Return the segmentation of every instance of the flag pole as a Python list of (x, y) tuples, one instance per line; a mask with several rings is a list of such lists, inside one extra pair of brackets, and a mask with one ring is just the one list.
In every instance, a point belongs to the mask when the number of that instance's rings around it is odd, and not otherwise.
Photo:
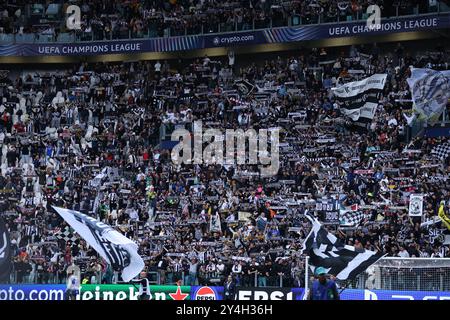
[(304, 296), (303, 300), (307, 300), (308, 299), (309, 287), (309, 256), (306, 256), (305, 263), (305, 289)]

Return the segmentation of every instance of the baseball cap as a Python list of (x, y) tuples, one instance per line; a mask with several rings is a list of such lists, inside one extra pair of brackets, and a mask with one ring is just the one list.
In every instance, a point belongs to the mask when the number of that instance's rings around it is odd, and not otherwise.
[(327, 274), (327, 272), (325, 268), (321, 267), (317, 267), (315, 270), (315, 274), (316, 276), (318, 275)]

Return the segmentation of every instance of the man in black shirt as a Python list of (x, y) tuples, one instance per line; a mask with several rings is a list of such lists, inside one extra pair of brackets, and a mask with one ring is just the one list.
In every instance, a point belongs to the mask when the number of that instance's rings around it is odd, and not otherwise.
[(269, 276), (269, 266), (264, 262), (260, 264), (260, 265), (258, 268), (258, 287), (266, 287), (267, 285), (267, 279)]
[(15, 148), (13, 147), (8, 151), (6, 155), (7, 159), (8, 167), (14, 167), (16, 166), (16, 162), (18, 157), (18, 155)]
[(258, 267), (259, 267), (256, 263), (255, 259), (253, 257), (253, 260), (248, 268), (247, 273), (249, 277), (248, 278), (248, 284), (251, 286), (255, 286), (256, 283), (255, 278), (258, 272)]
[(244, 262), (242, 265), (242, 286), (247, 287), (252, 286), (251, 283), (249, 273), (248, 275), (249, 270), (249, 266), (248, 264)]

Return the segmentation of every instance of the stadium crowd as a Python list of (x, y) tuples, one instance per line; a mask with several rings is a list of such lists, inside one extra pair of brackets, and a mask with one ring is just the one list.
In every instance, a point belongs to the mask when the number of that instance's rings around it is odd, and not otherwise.
[[(5, 34), (40, 34), (42, 38), (50, 36), (57, 40), (60, 33), (74, 32), (79, 40), (96, 40), (153, 37), (159, 37), (246, 30), (323, 22), (347, 21), (364, 19), (367, 7), (372, 4), (379, 4), (384, 17), (422, 13), (436, 12), (441, 2), (424, 0), (409, 1), (399, 0), (350, 1), (334, 0), (285, 1), (277, 0), (225, 1), (162, 0), (155, 1), (72, 1), (63, 5), (57, 2), (53, 3), (38, 1), (4, 1), (0, 7), (0, 31)], [(65, 15), (67, 6), (77, 4), (81, 10), (81, 29), (74, 31), (66, 30)]]
[[(62, 219), (50, 206), (55, 205), (81, 211), (113, 226), (138, 243), (148, 271), (157, 274), (159, 283), (174, 283), (181, 278), (186, 285), (222, 283), (230, 273), (243, 286), (304, 286), (304, 257), (298, 253), (310, 227), (303, 215), (305, 208), (314, 211), (314, 201), (337, 196), (345, 209), (357, 204), (365, 216), (361, 224), (348, 228), (331, 225), (326, 227), (347, 244), (385, 253), (394, 257), (450, 257), (449, 247), (436, 238), (439, 224), (421, 228), (421, 223), (436, 218), (441, 199), (449, 202), (449, 159), (442, 161), (431, 154), (431, 148), (443, 141), (433, 138), (417, 138), (408, 143), (410, 95), (406, 81), (411, 64), (417, 67), (449, 68), (448, 48), (439, 47), (425, 52), (411, 51), (400, 44), (381, 48), (374, 44), (330, 49), (303, 49), (292, 55), (251, 62), (238, 62), (241, 57), (195, 59), (189, 65), (175, 61), (142, 61), (126, 63), (83, 63), (71, 69), (2, 74), (0, 118), (2, 216), (6, 219), (13, 239), (14, 259), (14, 282), (63, 283), (67, 268), (74, 263), (81, 268), (83, 283), (111, 283), (119, 280), (117, 270), (111, 270), (85, 241), (72, 234)], [(173, 165), (170, 152), (170, 134), (176, 128), (190, 128), (194, 120), (202, 120), (205, 127), (255, 129), (281, 127), (280, 169), (275, 177), (260, 177), (256, 165)], [(362, 128), (343, 115), (331, 91), (337, 84), (363, 78), (376, 73), (387, 73), (388, 77), (374, 120)], [(407, 204), (411, 193), (425, 193), (423, 218), (409, 217)], [(235, 83), (244, 79), (247, 92)]]

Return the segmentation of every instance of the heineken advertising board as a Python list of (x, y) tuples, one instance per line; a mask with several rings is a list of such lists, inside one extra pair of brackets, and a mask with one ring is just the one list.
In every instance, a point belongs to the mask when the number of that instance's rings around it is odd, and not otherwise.
[[(77, 298), (77, 300), (138, 300), (139, 289), (139, 285), (125, 284), (97, 285), (91, 284), (81, 286), (80, 294)], [(150, 286), (151, 292), (150, 300), (190, 300), (191, 286), (180, 286), (180, 287), (172, 285), (173, 286)]]

